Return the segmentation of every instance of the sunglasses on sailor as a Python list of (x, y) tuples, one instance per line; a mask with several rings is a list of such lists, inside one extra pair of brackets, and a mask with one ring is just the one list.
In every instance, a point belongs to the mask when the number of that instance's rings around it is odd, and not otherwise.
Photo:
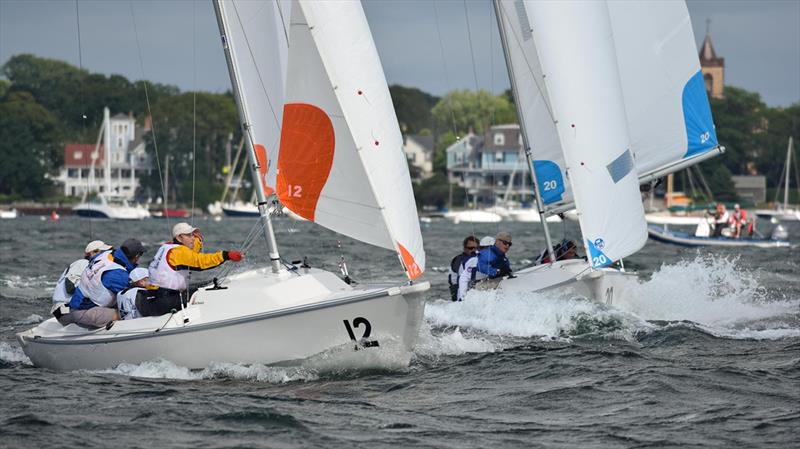
[(499, 241), (509, 247), (513, 246), (512, 245), (512, 242), (505, 240), (501, 240), (503, 239), (499, 240)]
[(466, 246), (465, 249), (469, 251), (473, 251), (477, 250), (477, 246)]

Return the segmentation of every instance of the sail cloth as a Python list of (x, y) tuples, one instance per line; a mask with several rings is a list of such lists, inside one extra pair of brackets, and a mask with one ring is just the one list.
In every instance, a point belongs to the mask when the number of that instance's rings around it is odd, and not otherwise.
[(545, 79), (553, 117), (566, 164), (582, 233), (586, 244), (590, 264), (594, 267), (602, 267), (639, 250), (647, 240), (647, 228), (630, 141), (611, 23), (607, 4), (601, 1), (587, 2), (528, 2), (529, 19)]
[(288, 62), (288, 21), (291, 16), (292, 0), (268, 1), (236, 0), (221, 0), (217, 4), (226, 29), (226, 41), (238, 78), (242, 107), (249, 126), (254, 148), (261, 168), (262, 187), (268, 196), (273, 192), (276, 182), (277, 164), (284, 100), (284, 95)]
[(402, 138), (381, 64), (360, 2), (317, 2), (300, 0), (292, 9), (286, 97), (278, 163), (277, 194), (283, 204), (299, 215), (330, 229), (370, 244), (396, 251), (409, 277), (413, 279), (421, 275), (425, 267), (425, 256), (406, 158), (402, 150)]
[[(607, 6), (631, 142), (630, 147), (637, 174), (641, 177), (713, 150), (718, 144), (697, 55), (687, 7), (683, 1), (668, 0), (643, 2), (617, 1), (602, 2)], [(507, 50), (516, 86), (516, 93), (532, 152), (539, 190), (542, 195), (545, 211), (571, 204), (573, 195), (569, 183), (564, 183), (568, 170), (556, 133), (546, 78), (539, 59), (537, 34), (531, 28), (532, 12), (539, 2), (524, 0), (497, 0), (499, 15), (505, 29)], [(558, 20), (564, 27), (571, 28), (571, 17), (563, 17)]]

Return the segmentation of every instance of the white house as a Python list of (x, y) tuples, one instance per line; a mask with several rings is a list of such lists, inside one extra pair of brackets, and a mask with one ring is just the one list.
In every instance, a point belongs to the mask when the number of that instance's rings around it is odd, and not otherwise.
[(430, 178), (433, 174), (433, 158), (434, 140), (432, 135), (408, 135), (404, 137), (403, 150), (411, 166), (416, 167), (416, 173), (412, 172), (412, 181), (417, 182)]
[[(110, 163), (110, 176), (109, 183), (111, 192), (121, 195), (132, 200), (139, 185), (138, 178), (152, 169), (152, 164), (145, 150), (143, 135), (151, 130), (147, 119), (144, 127), (136, 125), (135, 120), (132, 115), (117, 114), (109, 119)], [(94, 144), (69, 143), (64, 146), (64, 164), (56, 181), (63, 182), (65, 196), (82, 196), (86, 193), (97, 192), (106, 192), (107, 188), (105, 177), (106, 163), (106, 147), (105, 143), (99, 145), (96, 152)]]

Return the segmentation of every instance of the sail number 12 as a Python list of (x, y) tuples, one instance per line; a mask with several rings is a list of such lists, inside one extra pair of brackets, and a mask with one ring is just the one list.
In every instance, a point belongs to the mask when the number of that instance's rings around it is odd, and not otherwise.
[[(343, 320), (344, 325), (351, 340), (357, 343), (356, 349), (360, 349), (360, 347), (378, 347), (380, 343), (376, 340), (368, 340), (371, 333), (371, 329), (372, 327), (370, 323), (366, 318), (360, 317), (356, 317), (352, 322), (352, 327), (349, 320)], [(364, 327), (364, 331), (361, 338), (357, 339), (353, 328), (358, 328), (363, 325)]]

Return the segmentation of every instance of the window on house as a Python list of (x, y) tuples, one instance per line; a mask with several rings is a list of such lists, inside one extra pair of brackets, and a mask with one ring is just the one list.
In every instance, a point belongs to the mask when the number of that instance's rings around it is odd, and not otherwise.
[(505, 135), (502, 133), (495, 133), (494, 136), (494, 144), (497, 145), (504, 145), (505, 143)]
[(504, 153), (501, 151), (499, 151), (495, 153), (495, 162), (503, 162), (504, 160)]
[(75, 151), (74, 154), (74, 159), (76, 160), (80, 160), (82, 157), (83, 156), (82, 151)]
[(79, 173), (78, 169), (71, 168), (73, 169), (67, 169), (67, 176), (70, 178), (77, 178)]

